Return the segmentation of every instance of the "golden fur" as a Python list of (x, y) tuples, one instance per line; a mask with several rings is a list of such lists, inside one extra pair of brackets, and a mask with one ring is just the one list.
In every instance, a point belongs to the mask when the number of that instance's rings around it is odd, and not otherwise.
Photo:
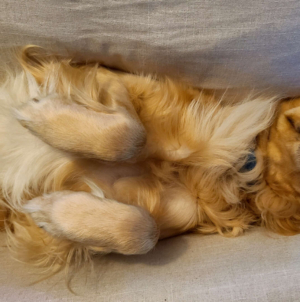
[[(300, 168), (299, 152), (300, 100), (280, 102), (274, 98), (247, 99), (233, 105), (229, 105), (207, 93), (170, 80), (109, 71), (96, 65), (79, 65), (71, 60), (52, 55), (36, 46), (28, 46), (23, 49), (20, 61), (24, 71), (9, 74), (6, 81), (0, 88), (0, 191), (3, 209), (0, 220), (5, 220), (9, 248), (16, 257), (43, 267), (50, 273), (89, 261), (92, 253), (106, 253), (141, 254), (153, 249), (157, 240), (190, 231), (206, 234), (217, 233), (227, 236), (237, 236), (254, 224), (261, 224), (273, 231), (287, 235), (299, 233), (299, 199), (300, 187), (297, 181)], [(257, 165), (253, 170), (244, 173), (242, 169), (252, 148), (256, 148)]]

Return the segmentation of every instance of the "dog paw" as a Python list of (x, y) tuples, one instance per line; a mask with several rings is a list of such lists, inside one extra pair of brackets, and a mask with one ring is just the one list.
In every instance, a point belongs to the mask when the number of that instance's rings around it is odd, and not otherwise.
[(43, 98), (34, 98), (30, 100), (24, 104), (20, 107), (14, 110), (14, 114), (16, 118), (20, 123), (24, 127), (36, 133), (35, 128), (43, 127), (43, 123), (57, 111), (62, 105), (62, 101), (54, 96), (48, 96)]
[(95, 158), (107, 161), (124, 161), (136, 157), (143, 149), (146, 143), (147, 138), (146, 131), (140, 121), (123, 110), (108, 113), (104, 110), (103, 112), (91, 110), (82, 105), (78, 104), (55, 95), (52, 95), (40, 100), (34, 99), (15, 110), (15, 116), (22, 126), (26, 128), (33, 134), (50, 146), (63, 151), (89, 158)]
[(116, 201), (98, 197), (94, 195), (84, 192), (60, 191), (32, 199), (24, 207), (24, 211), (28, 213), (37, 225), (53, 236), (95, 247), (103, 252), (115, 252), (125, 254), (144, 254), (151, 250), (157, 242), (159, 237), (159, 230), (157, 224), (147, 211), (141, 208), (121, 203)]
[(29, 214), (34, 221), (38, 227), (42, 228), (53, 236), (56, 237), (66, 237), (62, 228), (60, 222), (55, 220), (55, 212), (59, 206), (63, 205), (64, 197), (69, 195), (69, 191), (63, 191), (61, 192), (57, 192), (50, 194), (46, 194), (40, 197), (37, 197), (31, 200), (23, 207), (24, 211)]

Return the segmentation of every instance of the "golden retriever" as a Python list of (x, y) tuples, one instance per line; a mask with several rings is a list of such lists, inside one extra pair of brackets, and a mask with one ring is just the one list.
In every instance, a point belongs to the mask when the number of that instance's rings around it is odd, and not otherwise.
[[(300, 184), (298, 175), (300, 171), (300, 100), (279, 101), (275, 98), (258, 98), (242, 100), (234, 104), (228, 104), (208, 93), (171, 80), (111, 71), (95, 64), (77, 64), (71, 59), (61, 58), (35, 46), (26, 46), (19, 57), (23, 70), (9, 73), (0, 88), (0, 189), (2, 213), (9, 246), (15, 257), (55, 272), (72, 264), (76, 266), (88, 261), (93, 253), (144, 254), (151, 250), (160, 239), (190, 231), (206, 234), (218, 233), (227, 236), (238, 236), (254, 224), (263, 225), (275, 232), (287, 235), (299, 233), (300, 220), (299, 203)], [(251, 158), (256, 160), (252, 169), (247, 168)]]

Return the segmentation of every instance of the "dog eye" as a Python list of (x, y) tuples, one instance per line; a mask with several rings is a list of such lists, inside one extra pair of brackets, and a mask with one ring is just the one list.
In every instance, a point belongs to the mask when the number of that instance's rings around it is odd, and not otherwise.
[(39, 102), (40, 101), (36, 98), (31, 99), (35, 102)]
[(287, 119), (290, 124), (295, 130), (296, 132), (300, 133), (300, 126), (295, 124), (294, 120), (290, 117), (288, 115)]
[(290, 123), (292, 127), (295, 127), (293, 119), (291, 117), (287, 117), (288, 122)]

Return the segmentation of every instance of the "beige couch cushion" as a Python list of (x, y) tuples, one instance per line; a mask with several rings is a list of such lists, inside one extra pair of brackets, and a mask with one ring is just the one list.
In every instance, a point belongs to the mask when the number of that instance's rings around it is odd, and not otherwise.
[(232, 239), (222, 237), (218, 235), (205, 236), (195, 235), (188, 235), (162, 241), (151, 254), (140, 256), (132, 256), (110, 255), (103, 259), (96, 260), (93, 272), (87, 278), (85, 273), (78, 274), (73, 283), (73, 288), (78, 296), (69, 293), (64, 283), (64, 276), (61, 274), (33, 286), (27, 286), (38, 278), (37, 272), (29, 267), (11, 260), (7, 252), (7, 248), (2, 247), (0, 251), (0, 265), (1, 269), (0, 282), (0, 300), (10, 302), (78, 301), (117, 302), (165, 302), (210, 302), (235, 301), (284, 302), (300, 300), (300, 236), (288, 237), (271, 235), (259, 229), (254, 229), (243, 236)]
[(0, 50), (29, 43), (39, 44), (61, 50), (66, 48), (73, 52), (82, 53), (85, 57), (102, 58), (109, 63), (124, 66), (130, 69), (146, 71), (161, 71), (174, 76), (184, 76), (196, 85), (208, 88), (266, 88), (288, 93), (300, 94), (300, 1), (296, 0), (283, 1), (273, 0), (247, 0), (173, 1), (125, 0), (120, 1), (94, 0), (85, 1), (81, 0), (28, 0), (24, 1), (10, 0), (0, 0), (1, 23)]

